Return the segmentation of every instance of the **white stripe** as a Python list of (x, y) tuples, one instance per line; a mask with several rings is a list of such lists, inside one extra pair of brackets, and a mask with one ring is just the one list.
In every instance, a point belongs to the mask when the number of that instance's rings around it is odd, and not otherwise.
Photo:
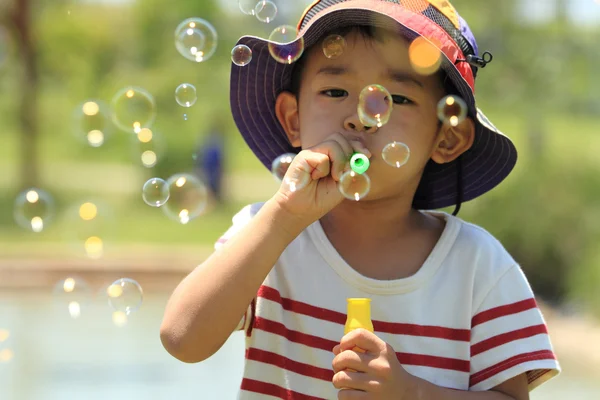
[(515, 314), (505, 316), (488, 321), (476, 326), (472, 330), (472, 342), (476, 344), (490, 338), (501, 334), (510, 332), (532, 326), (538, 325), (543, 323), (539, 309), (535, 308)]
[(430, 367), (421, 366), (403, 365), (404, 369), (412, 375), (419, 377), (439, 386), (461, 390), (468, 390), (469, 386), (469, 379), (470, 377), (468, 373), (451, 370), (434, 369), (435, 371)]
[(472, 373), (476, 373), (487, 368), (502, 362), (512, 357), (522, 355), (520, 354), (534, 352), (542, 350), (551, 350), (548, 334), (541, 334), (532, 337), (516, 340), (496, 347), (475, 356), (471, 360), (471, 367)]

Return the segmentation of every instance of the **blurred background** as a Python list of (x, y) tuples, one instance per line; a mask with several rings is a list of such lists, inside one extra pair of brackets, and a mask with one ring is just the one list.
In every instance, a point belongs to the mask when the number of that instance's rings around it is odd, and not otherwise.
[[(211, 252), (214, 241), (229, 227), (232, 216), (246, 204), (267, 199), (279, 185), (247, 149), (235, 128), (229, 112), (229, 74), (235, 40), (246, 33), (267, 38), (278, 25), (295, 25), (308, 0), (275, 0), (256, 15), (250, 15), (255, 2), (227, 0), (0, 0), (0, 400), (141, 399), (234, 399), (242, 373), (243, 337), (236, 334), (208, 361), (191, 366), (172, 359), (161, 347), (158, 331), (166, 300), (179, 281)], [(494, 192), (464, 205), (460, 216), (494, 233), (523, 267), (544, 311), (564, 373), (532, 393), (532, 399), (600, 399), (600, 167), (598, 159), (600, 120), (600, 3), (596, 0), (504, 0), (499, 2), (456, 0), (452, 1), (478, 38), (480, 51), (491, 50), (495, 60), (479, 73), (477, 85), (479, 107), (516, 142), (521, 157), (513, 174)], [(188, 60), (181, 53), (195, 44), (204, 48)], [(198, 28), (201, 36), (187, 38), (181, 32)], [(207, 21), (219, 36), (213, 41), (210, 28), (194, 17)], [(165, 187), (171, 188), (169, 202), (160, 208), (165, 199)]]

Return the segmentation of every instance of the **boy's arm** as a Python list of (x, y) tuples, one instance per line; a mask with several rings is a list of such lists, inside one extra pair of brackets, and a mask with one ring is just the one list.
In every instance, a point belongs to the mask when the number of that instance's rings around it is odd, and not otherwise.
[(305, 227), (293, 216), (289, 214), (270, 199), (250, 221), (219, 250), (212, 254), (207, 260), (188, 275), (176, 288), (167, 304), (160, 331), (161, 340), (166, 350), (179, 360), (192, 363), (201, 361), (209, 357), (219, 349), (233, 331), (256, 294), (260, 286), (286, 247)]
[(415, 377), (417, 389), (416, 390), (417, 395), (415, 400), (510, 400), (529, 400), (528, 380), (526, 374), (521, 374), (487, 391), (463, 391), (440, 387), (422, 379)]

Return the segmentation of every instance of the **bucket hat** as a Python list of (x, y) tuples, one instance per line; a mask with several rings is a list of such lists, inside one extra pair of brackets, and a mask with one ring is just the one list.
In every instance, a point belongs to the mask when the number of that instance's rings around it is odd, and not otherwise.
[[(305, 48), (310, 48), (328, 32), (350, 26), (364, 25), (397, 31), (411, 41), (421, 36), (441, 51), (442, 62), (440, 66), (468, 107), (468, 114), (476, 124), (475, 137), (472, 147), (455, 160), (445, 164), (438, 164), (429, 160), (413, 200), (413, 207), (419, 209), (436, 209), (460, 204), (478, 197), (494, 188), (507, 177), (516, 164), (517, 152), (511, 140), (497, 129), (477, 106), (475, 100), (475, 79), (479, 70), (491, 60), (491, 54), (486, 52), (481, 56), (474, 36), (466, 22), (448, 0), (321, 0), (313, 3), (306, 9), (298, 25), (296, 41), (285, 45), (295, 47), (303, 40)], [(292, 147), (275, 114), (275, 105), (277, 97), (282, 91), (291, 89), (294, 64), (281, 63), (270, 55), (268, 40), (252, 36), (241, 37), (237, 44), (248, 46), (252, 52), (252, 60), (242, 67), (232, 63), (230, 79), (230, 104), (234, 120), (246, 143), (263, 164), (270, 169), (274, 159), (285, 153), (298, 153), (301, 149)]]

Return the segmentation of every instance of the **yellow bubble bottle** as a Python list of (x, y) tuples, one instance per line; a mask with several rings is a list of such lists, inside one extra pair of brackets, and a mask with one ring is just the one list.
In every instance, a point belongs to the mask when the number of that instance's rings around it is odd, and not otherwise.
[[(375, 332), (373, 326), (371, 319), (371, 306), (370, 308), (371, 299), (365, 298), (347, 298), (347, 318), (344, 329), (344, 336), (353, 330), (361, 328), (365, 329), (371, 332)], [(357, 352), (365, 352), (363, 349), (356, 347), (353, 350)], [(351, 372), (357, 372), (352, 369), (347, 369)]]

